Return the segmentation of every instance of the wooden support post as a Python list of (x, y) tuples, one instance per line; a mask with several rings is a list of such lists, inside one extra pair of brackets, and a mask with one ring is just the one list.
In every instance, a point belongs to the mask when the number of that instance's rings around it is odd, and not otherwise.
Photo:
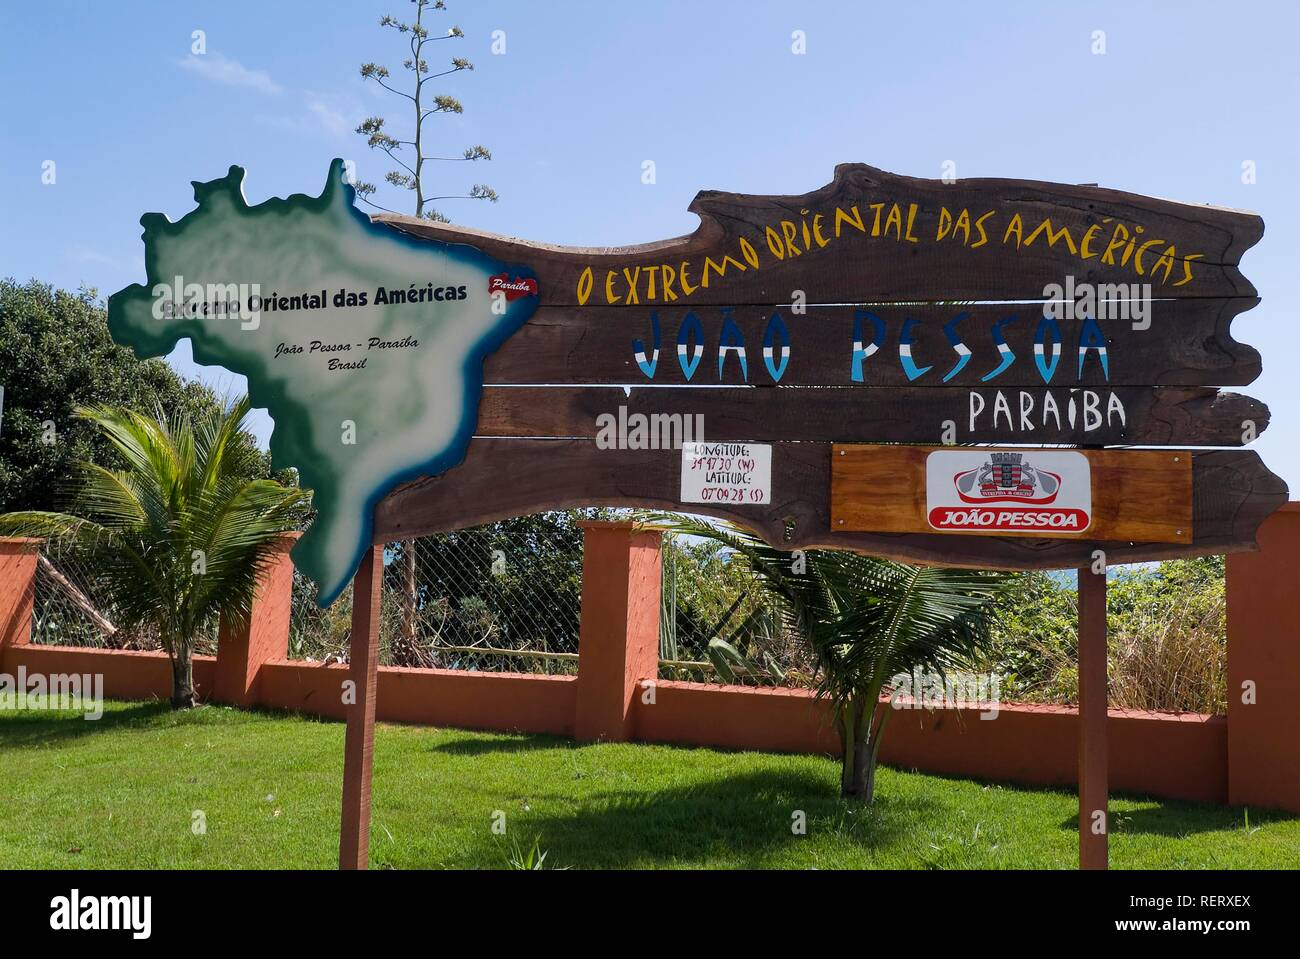
[(1106, 610), (1107, 584), (1105, 572), (1095, 573), (1088, 567), (1078, 569), (1078, 674), (1079, 696), (1079, 869), (1108, 869), (1108, 812), (1107, 701), (1107, 631)]
[(381, 590), (383, 579), (383, 544), (372, 546), (363, 558), (353, 582), (353, 597), (350, 662), (355, 701), (347, 706), (340, 848), (340, 869), (367, 869), (368, 863), (371, 799), (371, 783), (380, 617)]

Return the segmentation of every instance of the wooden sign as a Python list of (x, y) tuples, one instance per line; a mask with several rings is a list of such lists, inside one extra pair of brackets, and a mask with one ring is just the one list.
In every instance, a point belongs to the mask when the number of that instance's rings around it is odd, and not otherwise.
[[(1141, 319), (1126, 306), (1092, 322), (1076, 317), (1044, 322), (1042, 303), (942, 305), (807, 306), (797, 313), (788, 303), (755, 306), (543, 307), (485, 362), (486, 384), (552, 384), (1017, 387), (1247, 385), (1260, 374), (1260, 354), (1230, 337), (1232, 318), (1260, 302), (1255, 296), (1226, 298), (1155, 300)], [(1107, 360), (1103, 361), (1092, 330), (1105, 342)]]
[[(864, 165), (841, 165), (831, 185), (799, 197), (765, 197), (705, 192), (690, 207), (703, 221), (690, 237), (622, 249), (562, 249), (391, 215), (378, 220), (420, 237), (471, 243), (498, 258), (526, 262), (537, 277), (540, 308), (486, 363), (478, 436), (593, 436), (595, 417), (609, 407), (614, 394), (588, 388), (595, 385), (675, 386), (691, 392), (658, 391), (628, 398), (646, 415), (703, 415), (709, 438), (724, 441), (798, 439), (843, 442), (1243, 445), (1269, 425), (1264, 404), (1211, 387), (1250, 383), (1260, 372), (1259, 354), (1230, 336), (1231, 319), (1259, 302), (1236, 264), (1264, 229), (1258, 216), (1099, 189), (1002, 180), (928, 181), (894, 176)], [(765, 393), (692, 390), (704, 386), (841, 387), (837, 390)], [(543, 395), (492, 390), (495, 385), (553, 386)]]
[[(831, 444), (791, 442), (772, 445), (771, 502), (761, 505), (731, 503), (683, 504), (679, 501), (681, 450), (605, 450), (590, 440), (474, 439), (463, 464), (455, 470), (404, 485), (381, 501), (375, 509), (375, 542), (387, 542), (467, 527), (542, 510), (597, 506), (686, 511), (729, 520), (751, 528), (772, 545), (788, 549), (822, 547), (856, 550), (912, 562), (1008, 569), (1052, 569), (1090, 565), (1093, 548), (1104, 547), (1111, 563), (1140, 562), (1183, 556), (1222, 553), (1251, 547), (1259, 523), (1287, 500), (1287, 487), (1251, 450), (1192, 451), (1191, 543), (1167, 543), (1121, 539), (967, 536), (948, 533), (882, 533), (845, 531), (831, 520)], [(1122, 460), (1140, 451), (1106, 451)], [(898, 447), (878, 446), (870, 449), (887, 452)]]
[[(1082, 186), (991, 180), (945, 183), (899, 177), (862, 165), (844, 165), (827, 186), (802, 196), (764, 197), (705, 192), (690, 206), (702, 223), (689, 237), (622, 249), (562, 249), (391, 216), (379, 220), (414, 235), (467, 241), (499, 257), (528, 263), (539, 281), (539, 310), (486, 361), (476, 436), (460, 474), (399, 491), (378, 505), (377, 530), (437, 529), (471, 515), (477, 521), (556, 503), (688, 509), (749, 524), (773, 544), (838, 546), (928, 562), (1032, 568), (1078, 565), (1101, 543), (1114, 563), (1246, 548), (1259, 522), (1286, 498), (1286, 487), (1251, 454), (1187, 452), (1182, 446), (1245, 446), (1269, 423), (1263, 403), (1215, 387), (1248, 385), (1261, 371), (1260, 355), (1231, 336), (1231, 320), (1259, 302), (1237, 263), (1264, 231), (1258, 216)], [(937, 529), (929, 523), (922, 451), (893, 446), (832, 448), (845, 443), (1173, 446), (1171, 451), (1086, 450), (1091, 500), (1083, 528)], [(614, 410), (621, 422), (697, 425), (708, 442), (772, 445), (771, 503), (690, 503), (671, 492), (679, 462), (664, 444), (612, 449), (601, 429)], [(528, 476), (486, 493), (475, 481), (485, 457), (499, 464), (528, 461)], [(860, 487), (844, 471), (852, 465), (874, 480)]]
[(831, 458), (831, 528), (848, 532), (905, 533), (950, 533), (985, 536), (1018, 536), (1188, 544), (1194, 542), (1193, 491), (1193, 457), (1190, 451), (1046, 450), (1018, 448), (886, 447), (834, 446)]
[(688, 207), (701, 218), (700, 227), (686, 237), (622, 248), (566, 248), (502, 237), (407, 217), (384, 215), (377, 218), (413, 235), (469, 244), (501, 260), (526, 262), (537, 276), (541, 306), (691, 307), (789, 303), (803, 290), (809, 303), (838, 304), (898, 302), (1042, 300), (1046, 284), (1065, 284), (1067, 276), (1093, 284), (1151, 283), (1154, 298), (1254, 297), (1256, 290), (1237, 268), (1242, 255), (1263, 236), (1263, 221), (1255, 214), (1153, 198), (1096, 187), (1001, 179), (928, 180), (895, 175), (863, 164), (840, 164), (829, 184), (800, 196), (758, 196), (703, 190)]
[[(147, 279), (110, 297), (109, 330), (142, 355), (162, 355), (187, 336), (198, 360), (248, 375), (251, 400), (271, 413), (273, 466), (298, 468), (318, 515), (292, 554), (332, 601), (372, 544), (552, 507), (603, 505), (684, 509), (746, 522), (778, 546), (844, 546), (912, 560), (1025, 567), (1075, 565), (1094, 541), (1112, 544), (1112, 557), (1146, 558), (1249, 547), (1259, 521), (1285, 497), (1285, 487), (1250, 453), (1185, 452), (1185, 448), (1245, 446), (1269, 425), (1264, 404), (1218, 387), (1248, 385), (1262, 368), (1258, 353), (1232, 337), (1231, 321), (1259, 301), (1237, 264), (1264, 231), (1254, 214), (1162, 200), (1095, 187), (1003, 180), (921, 181), (858, 164), (840, 165), (828, 185), (798, 196), (755, 196), (705, 191), (691, 205), (701, 224), (689, 236), (621, 248), (563, 248), (405, 217), (361, 215), (341, 161), (334, 162), (322, 194), (246, 204), (240, 169), (194, 188), (198, 208), (174, 224), (156, 213), (144, 216)], [(932, 523), (921, 451), (878, 445), (832, 457), (832, 444), (901, 444), (962, 448), (982, 445), (1175, 447), (1172, 453), (1113, 451), (1052, 458), (1087, 464), (1089, 502), (1052, 515), (1076, 528), (1020, 518)], [(883, 484), (894, 484), (897, 510), (870, 501)], [(1026, 455), (1034, 476), (1067, 475)], [(1143, 511), (1130, 494), (1160, 503)], [(1154, 468), (1179, 456), (1181, 469)]]
[(1238, 446), (1269, 423), (1268, 407), (1247, 397), (1198, 387), (1032, 390), (996, 390), (880, 388), (862, 392), (848, 388), (666, 388), (626, 389), (605, 387), (485, 387), (479, 407), (476, 435), (499, 437), (598, 437), (605, 416), (667, 418), (673, 423), (700, 422), (707, 440), (931, 443), (976, 442), (1068, 444)]

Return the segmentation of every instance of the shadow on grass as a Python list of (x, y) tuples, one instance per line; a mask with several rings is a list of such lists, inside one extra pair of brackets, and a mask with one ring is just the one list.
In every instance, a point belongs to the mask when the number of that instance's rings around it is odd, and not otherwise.
[[(1109, 795), (1112, 800), (1150, 804), (1136, 810), (1111, 810), (1111, 834), (1144, 834), (1178, 838), (1200, 833), (1219, 832), (1245, 828), (1245, 807), (1234, 807), (1190, 801), (1169, 799), (1140, 793), (1120, 792)], [(888, 767), (902, 773), (923, 775), (956, 783), (970, 783), (1022, 793), (1034, 793), (1076, 795), (1075, 787), (1070, 785), (1034, 785), (1003, 780), (992, 780), (927, 772), (911, 766), (896, 766), (892, 764)], [(1249, 809), (1250, 827), (1297, 820), (1300, 816), (1277, 810)], [(1059, 830), (1076, 834), (1078, 828), (1077, 815), (1072, 815), (1058, 823)]]
[(553, 749), (570, 749), (579, 748), (578, 744), (571, 739), (534, 734), (492, 732), (484, 734), (480, 737), (463, 737), (437, 743), (431, 747), (431, 751), (459, 756), (474, 756), (504, 753), (514, 753)]
[[(1193, 834), (1242, 830), (1246, 829), (1246, 808), (1164, 800), (1153, 797), (1144, 796), (1131, 798), (1156, 804), (1138, 810), (1111, 811), (1111, 832), (1116, 835), (1131, 834), (1159, 835), (1174, 838), (1182, 838)], [(1249, 814), (1250, 828), (1278, 822), (1294, 821), (1300, 817), (1282, 811), (1250, 809)], [(1061, 826), (1072, 831), (1077, 829), (1077, 820), (1072, 818)]]
[[(784, 849), (808, 841), (792, 829), (798, 813), (806, 819), (808, 835), (836, 832), (838, 842), (850, 843), (863, 851), (886, 849), (911, 832), (917, 821), (932, 813), (931, 803), (924, 799), (879, 795), (871, 808), (841, 801), (831, 781), (804, 772), (772, 770), (733, 774), (687, 786), (641, 791), (634, 789), (604, 791), (584, 798), (582, 809), (564, 815), (532, 814), (511, 824), (511, 832), (526, 850), (536, 836), (551, 868), (636, 868), (719, 865), (758, 868)], [(511, 845), (499, 836), (487, 836), (466, 851), (469, 862), (501, 869)]]
[(174, 712), (169, 703), (164, 701), (138, 702), (124, 708), (105, 711), (98, 719), (87, 719), (80, 713), (74, 714), (64, 711), (47, 711), (31, 709), (9, 711), (4, 721), (0, 723), (0, 748), (38, 748), (118, 728), (146, 725), (159, 717)]

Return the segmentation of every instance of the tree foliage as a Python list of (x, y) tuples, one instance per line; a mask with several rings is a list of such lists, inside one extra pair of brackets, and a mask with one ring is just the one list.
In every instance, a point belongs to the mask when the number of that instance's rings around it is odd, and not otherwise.
[[(1108, 580), (1108, 664), (1110, 705), (1121, 708), (1220, 713), (1226, 710), (1226, 606), (1223, 556), (1210, 556), (1113, 569)], [(1000, 602), (993, 631), (994, 643), (984, 665), (1003, 676), (1003, 698), (1033, 702), (1077, 704), (1077, 592), (1070, 574), (1033, 572), (1018, 575)]]
[[(196, 418), (221, 406), (209, 388), (183, 379), (162, 360), (138, 360), (130, 349), (116, 344), (108, 333), (105, 311), (94, 290), (83, 289), (74, 295), (34, 280), (22, 285), (9, 278), (0, 282), (0, 384), (4, 389), (3, 411), (0, 415), (0, 510), (55, 509), (63, 505), (68, 481), (80, 461), (106, 466), (121, 465), (107, 436), (90, 421), (73, 416), (77, 406), (94, 405), (122, 406), (141, 411), (183, 411)], [(267, 475), (270, 460), (264, 457), (249, 464), (261, 475)]]
[(0, 514), (0, 535), (36, 536), (59, 541), (83, 566), (96, 572), (101, 596), (108, 601), (116, 622), (126, 628), (153, 627), (173, 665), (173, 706), (195, 705), (191, 660), (196, 638), (223, 620), (235, 627), (248, 622), (258, 582), (271, 559), (273, 543), (300, 522), (308, 494), (267, 479), (252, 479), (261, 456), (241, 427), (250, 405), (241, 397), (228, 408), (209, 410), (194, 419), (182, 409), (161, 421), (121, 407), (80, 407), (75, 413), (99, 431), (126, 465), (114, 470), (90, 461), (77, 464), (78, 481), (72, 512), (24, 511)]
[(801, 558), (772, 547), (738, 525), (685, 516), (664, 517), (673, 532), (720, 543), (746, 564), (770, 594), (789, 627), (802, 637), (818, 661), (818, 695), (832, 702), (842, 746), (841, 795), (867, 803), (873, 799), (876, 765), (891, 707), (880, 699), (894, 676), (920, 669), (940, 676), (954, 668), (972, 665), (988, 644), (992, 605), (1007, 579), (1004, 573), (914, 566), (844, 551), (808, 549)]
[[(407, 139), (389, 132), (388, 119), (378, 116), (367, 117), (355, 130), (371, 149), (384, 153), (395, 167), (387, 172), (384, 179), (392, 187), (413, 193), (414, 216), (446, 223), (449, 219), (429, 204), (447, 199), (478, 199), (496, 202), (499, 196), (489, 185), (474, 183), (467, 192), (435, 195), (435, 189), (429, 184), (425, 164), (432, 162), (474, 162), (492, 159), (490, 151), (481, 144), (466, 148), (458, 156), (437, 156), (425, 151), (429, 139), (425, 122), (436, 115), (459, 115), (465, 111), (458, 98), (445, 93), (436, 94), (426, 88), (426, 84), (438, 78), (474, 69), (473, 63), (462, 57), (453, 57), (448, 61), (451, 68), (432, 73), (424, 48), (439, 41), (465, 39), (460, 26), (452, 26), (443, 34), (433, 35), (424, 21), (425, 10), (445, 11), (445, 0), (412, 0), (416, 7), (416, 17), (410, 23), (385, 14), (378, 24), (403, 36), (410, 55), (403, 60), (402, 67), (413, 75), (404, 86), (396, 81), (387, 67), (374, 62), (366, 62), (359, 67), (362, 78), (409, 102), (412, 118)], [(377, 187), (374, 183), (360, 182), (355, 185), (358, 196), (368, 205), (386, 212), (397, 212), (374, 202)]]

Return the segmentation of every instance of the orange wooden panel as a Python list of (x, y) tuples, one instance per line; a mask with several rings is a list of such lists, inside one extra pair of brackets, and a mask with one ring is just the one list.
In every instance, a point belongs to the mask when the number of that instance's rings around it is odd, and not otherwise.
[[(953, 535), (1014, 536), (1022, 538), (1083, 539), (1106, 541), (1191, 543), (1192, 537), (1192, 454), (1185, 450), (1077, 450), (1089, 460), (1091, 477), (1092, 523), (1084, 532), (1043, 529), (1032, 533), (983, 530), (951, 531)], [(834, 445), (832, 452), (831, 477), (831, 529), (839, 532), (935, 533), (927, 520), (926, 463), (929, 453), (955, 447), (868, 445)], [(979, 452), (1017, 451), (1031, 457), (1037, 450), (1022, 448), (978, 448)]]

